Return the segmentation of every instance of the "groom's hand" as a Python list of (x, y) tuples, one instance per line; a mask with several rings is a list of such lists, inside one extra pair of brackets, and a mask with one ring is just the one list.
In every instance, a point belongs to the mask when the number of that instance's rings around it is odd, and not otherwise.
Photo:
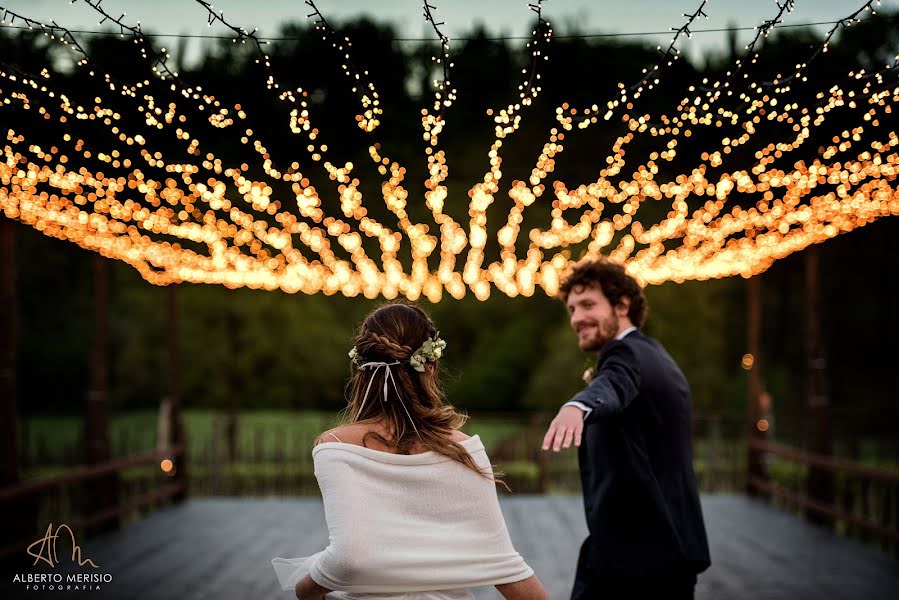
[(298, 581), (295, 586), (295, 593), (298, 600), (322, 600), (332, 591), (317, 584), (308, 574)]
[(553, 420), (544, 438), (542, 449), (547, 452), (551, 447), (554, 452), (559, 452), (561, 448), (570, 448), (573, 440), (576, 447), (580, 447), (582, 433), (584, 425), (584, 413), (579, 407), (569, 405), (562, 407), (557, 415)]

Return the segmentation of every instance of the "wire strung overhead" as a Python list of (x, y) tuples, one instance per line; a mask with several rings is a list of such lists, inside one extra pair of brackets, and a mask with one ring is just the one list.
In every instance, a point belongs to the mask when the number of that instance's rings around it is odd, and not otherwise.
[[(572, 33), (553, 36), (558, 40), (661, 36), (670, 34), (673, 29), (665, 31), (636, 31), (614, 32)], [(162, 33), (145, 31), (144, 35), (148, 38), (199, 39), (212, 39), (233, 40), (233, 36), (213, 34), (181, 33)], [(694, 34), (759, 31), (760, 26), (730, 26), (714, 28), (693, 28), (690, 33)], [(793, 23), (778, 23), (778, 29), (805, 28), (837, 24), (839, 20), (834, 21), (812, 21)], [(496, 42), (509, 41), (528, 41), (532, 36), (506, 35), (491, 35), (475, 39)], [(88, 34), (92, 36), (120, 36), (121, 32), (116, 32), (104, 29), (68, 29), (74, 34)], [(404, 37), (393, 38), (393, 43), (423, 43), (432, 42), (433, 38)], [(269, 42), (286, 41), (300, 41), (302, 37), (294, 36), (277, 35), (264, 37)], [(28, 30), (28, 26), (0, 23), (0, 28)], [(457, 42), (466, 42), (474, 39), (464, 36), (452, 38)], [(882, 19), (893, 19), (896, 15), (884, 15)]]

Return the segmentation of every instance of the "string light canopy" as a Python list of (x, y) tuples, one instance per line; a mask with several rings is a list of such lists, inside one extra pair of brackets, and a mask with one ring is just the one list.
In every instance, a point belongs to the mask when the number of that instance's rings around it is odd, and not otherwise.
[[(240, 104), (226, 105), (197, 85), (189, 85), (168, 65), (169, 53), (154, 48), (136, 24), (105, 11), (100, 0), (84, 1), (135, 43), (155, 80), (125, 81), (101, 69), (65, 27), (40, 22), (0, 6), (3, 23), (26, 26), (73, 50), (82, 77), (104, 91), (89, 103), (66, 96), (47, 68), (35, 75), (0, 61), (0, 111), (31, 111), (58, 133), (52, 146), (36, 144), (28, 127), (7, 127), (0, 167), (0, 206), (6, 215), (45, 233), (128, 264), (154, 285), (189, 282), (313, 294), (440, 300), (447, 294), (458, 300), (470, 292), (483, 301), (495, 289), (509, 296), (557, 293), (562, 275), (579, 258), (612, 257), (645, 283), (758, 275), (784, 256), (899, 212), (897, 133), (888, 123), (899, 99), (896, 83), (897, 59), (877, 70), (853, 70), (803, 106), (789, 94), (795, 85), (809, 86), (809, 65), (827, 52), (835, 34), (875, 9), (872, 0), (834, 24), (820, 45), (805, 59), (770, 81), (751, 80), (748, 69), (759, 57), (756, 47), (794, 8), (793, 0), (776, 1), (778, 13), (760, 25), (745, 55), (718, 81), (689, 87), (670, 115), (637, 114), (634, 102), (655, 90), (680, 53), (677, 45), (706, 10), (707, 0), (690, 13), (656, 63), (645, 68), (636, 84), (620, 84), (613, 100), (578, 109), (563, 103), (528, 178), (510, 182), (501, 199), (503, 150), (542, 90), (542, 72), (552, 34), (541, 0), (527, 5), (537, 18), (528, 48), (532, 62), (522, 73), (518, 100), (489, 112), (494, 128), (485, 176), (467, 190), (469, 223), (460, 223), (443, 210), (450, 197), (447, 157), (439, 142), (458, 95), (452, 81), (451, 43), (436, 19), (437, 5), (426, 0), (421, 8), (439, 43), (432, 105), (420, 109), (428, 177), (419, 201), (406, 189), (406, 168), (388, 156), (376, 137), (384, 111), (369, 72), (356, 68), (350, 39), (339, 34), (311, 0), (307, 0), (316, 29), (341, 59), (342, 70), (358, 102), (357, 125), (372, 140), (367, 153), (380, 177), (381, 203), (392, 216), (388, 223), (372, 218), (355, 165), (332, 157), (321, 136), (306, 90), (288, 87), (275, 74), (266, 41), (256, 31), (234, 26), (206, 0), (196, 0), (211, 25), (228, 29), (235, 44), (248, 45), (266, 76), (259, 89), (289, 107), (289, 135), (302, 138), (309, 169), (323, 169), (334, 188), (319, 191), (295, 162), (276, 162)], [(546, 182), (571, 137), (599, 123), (618, 123), (623, 131), (600, 162), (599, 178), (587, 183)], [(201, 138), (208, 129), (237, 137), (257, 168), (220, 157)], [(713, 141), (688, 168), (676, 167), (679, 147), (699, 138)], [(549, 223), (520, 234), (529, 207), (551, 206)], [(161, 135), (171, 136), (184, 147), (186, 158), (168, 159), (153, 143)], [(836, 115), (855, 124), (822, 142), (820, 134)], [(488, 208), (499, 199), (510, 206), (504, 222), (488, 223)], [(422, 200), (431, 218), (415, 222), (407, 209)], [(70, 123), (89, 124), (94, 140), (71, 135)], [(140, 130), (115, 107), (123, 102), (140, 115)], [(661, 206), (671, 207), (664, 219), (650, 218)], [(626, 173), (627, 159), (639, 163)]]

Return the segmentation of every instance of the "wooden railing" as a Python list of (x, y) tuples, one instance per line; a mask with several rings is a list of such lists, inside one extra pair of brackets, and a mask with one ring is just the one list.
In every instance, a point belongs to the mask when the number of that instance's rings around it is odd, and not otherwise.
[(757, 440), (750, 440), (750, 452), (767, 453), (774, 457), (801, 465), (810, 470), (816, 469), (832, 474), (834, 478), (832, 500), (812, 497), (803, 490), (791, 489), (771, 482), (769, 478), (756, 476), (749, 477), (749, 486), (760, 493), (785, 502), (836, 527), (842, 527), (847, 534), (877, 541), (887, 547), (897, 548), (899, 544), (899, 473), (869, 466), (846, 460), (813, 453), (772, 442)]
[[(169, 448), (150, 451), (136, 455), (110, 461), (102, 464), (78, 467), (59, 475), (25, 482), (0, 489), (0, 510), (7, 510), (10, 503), (26, 501), (49, 491), (113, 475), (130, 468), (154, 463), (163, 459), (172, 459), (175, 465), (179, 464), (185, 455), (185, 444), (179, 444)], [(107, 506), (88, 514), (78, 516), (73, 522), (67, 524), (75, 531), (92, 528), (140, 509), (148, 505), (185, 494), (187, 490), (187, 480), (184, 473), (176, 468), (170, 482), (158, 486), (153, 490), (112, 506)], [(18, 553), (22, 553), (34, 539), (14, 540), (0, 548), (0, 560)]]

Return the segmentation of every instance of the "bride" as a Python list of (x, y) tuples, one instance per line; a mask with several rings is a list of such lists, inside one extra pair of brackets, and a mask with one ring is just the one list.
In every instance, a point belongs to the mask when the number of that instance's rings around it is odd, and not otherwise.
[(459, 430), (467, 418), (444, 401), (438, 378), (439, 360), (445, 346), (430, 318), (417, 306), (395, 303), (379, 307), (364, 320), (350, 354), (354, 364), (345, 425), (321, 434), (312, 452), (316, 478), (321, 489), (330, 539), (329, 547), (309, 557), (271, 560), (283, 590), (294, 589), (298, 600), (338, 599), (473, 600), (470, 587), (494, 585), (507, 600), (544, 600), (548, 598), (538, 578), (513, 547), (499, 506), (492, 467), (479, 436), (468, 437)]

